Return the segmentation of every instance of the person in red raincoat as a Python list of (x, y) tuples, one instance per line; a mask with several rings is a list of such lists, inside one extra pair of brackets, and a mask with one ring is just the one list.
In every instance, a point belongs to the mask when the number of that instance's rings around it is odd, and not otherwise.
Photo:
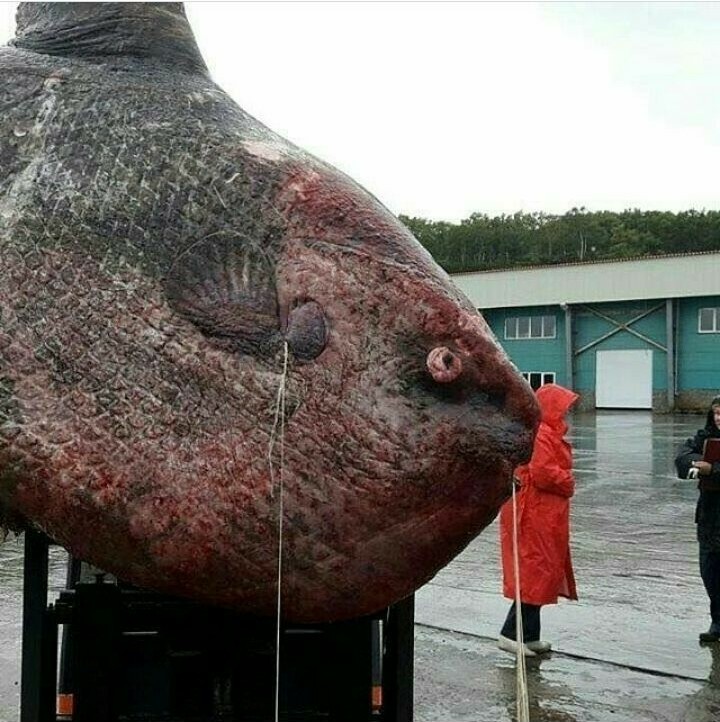
[[(516, 470), (515, 474), (520, 483), (520, 489), (516, 496), (518, 527), (520, 593), (523, 627), (524, 655), (531, 656), (551, 650), (551, 643), (540, 641), (540, 610), (543, 605), (556, 603), (559, 595), (576, 600), (577, 596), (569, 545), (569, 520), (570, 502), (575, 486), (572, 471), (572, 449), (564, 437), (568, 429), (565, 416), (579, 395), (557, 384), (545, 384), (535, 392), (541, 411), (541, 420), (530, 462)], [(503, 595), (515, 600), (515, 580), (513, 554), (513, 516), (512, 499), (501, 507), (500, 523), (503, 575)], [(516, 653), (516, 610), (514, 600), (498, 639), (498, 647)]]

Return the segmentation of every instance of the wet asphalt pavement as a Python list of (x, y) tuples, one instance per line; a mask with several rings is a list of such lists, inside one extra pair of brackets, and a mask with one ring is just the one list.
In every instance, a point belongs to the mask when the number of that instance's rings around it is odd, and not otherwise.
[[(699, 577), (693, 517), (697, 492), (693, 483), (676, 479), (672, 462), (676, 447), (704, 422), (699, 416), (656, 416), (643, 412), (606, 412), (595, 415), (578, 415), (572, 420), (570, 436), (575, 449), (576, 495), (573, 500), (571, 542), (580, 600), (542, 609), (543, 637), (554, 643), (555, 653), (527, 665), (533, 722), (643, 722), (653, 720), (708, 722), (720, 721), (720, 649), (699, 646), (696, 635), (709, 625), (707, 600)], [(494, 524), (416, 595), (416, 722), (502, 722), (514, 719), (515, 682), (513, 657), (497, 650), (493, 642), (509, 605), (501, 596), (498, 533)], [(16, 722), (19, 696), (22, 543), (11, 540), (0, 546), (0, 722)], [(64, 576), (64, 553), (54, 549), (51, 563), (53, 586), (60, 589)]]
[[(556, 653), (528, 667), (529, 683), (534, 704), (534, 720), (683, 720), (701, 722), (720, 720), (720, 651), (698, 645), (697, 635), (709, 626), (708, 602), (699, 575), (694, 521), (695, 483), (676, 479), (673, 461), (676, 448), (705, 421), (699, 416), (655, 416), (642, 412), (607, 412), (576, 416), (570, 425), (577, 487), (572, 503), (571, 544), (580, 600), (542, 609), (543, 639), (553, 642)], [(502, 598), (497, 524), (493, 524), (417, 595), (417, 622), (433, 627), (418, 630), (418, 681), (427, 680), (433, 668), (450, 670), (448, 698), (456, 700), (443, 708), (420, 692), (427, 682), (418, 686), (417, 720), (476, 721), (512, 720), (508, 709), (515, 697), (513, 658), (495, 649), (494, 642), (510, 603)], [(448, 636), (439, 629), (463, 633)]]

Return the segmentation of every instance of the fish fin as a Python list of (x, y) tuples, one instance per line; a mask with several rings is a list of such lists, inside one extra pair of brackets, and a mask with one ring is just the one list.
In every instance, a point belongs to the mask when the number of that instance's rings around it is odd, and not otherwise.
[(181, 3), (117, 3), (23, 2), (18, 6), (16, 35), (10, 45), (42, 54), (86, 58), (134, 58), (144, 61), (151, 59), (175, 68), (203, 73), (207, 71)]
[(193, 244), (176, 257), (168, 274), (166, 285), (167, 297), (174, 309), (193, 323), (206, 335), (242, 353), (257, 354), (273, 340), (279, 337), (280, 328), (275, 275), (275, 262), (261, 246), (237, 234), (219, 232)]

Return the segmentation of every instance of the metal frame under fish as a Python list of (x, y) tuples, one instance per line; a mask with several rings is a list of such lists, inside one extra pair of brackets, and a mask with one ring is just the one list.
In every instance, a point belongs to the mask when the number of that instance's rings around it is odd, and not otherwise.
[[(0, 498), (5, 524), (36, 527), (80, 557), (134, 584), (249, 613), (276, 614), (278, 595), (278, 558), (283, 551), (279, 593), (283, 618), (295, 621), (332, 621), (370, 613), (403, 598), (431, 578), (492, 520), (509, 493), (512, 468), (528, 459), (539, 416), (534, 397), (478, 313), (412, 235), (382, 204), (344, 174), (281, 138), (237, 106), (209, 77), (180, 3), (24, 3), (19, 6), (16, 38), (0, 52)], [(281, 383), (284, 391), (279, 424), (277, 398)]]

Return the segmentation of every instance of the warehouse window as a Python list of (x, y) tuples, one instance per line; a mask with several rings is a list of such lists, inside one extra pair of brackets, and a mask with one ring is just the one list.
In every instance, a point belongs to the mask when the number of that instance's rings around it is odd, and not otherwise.
[(698, 326), (698, 333), (720, 333), (720, 308), (701, 308), (699, 311)]
[(537, 390), (541, 386), (550, 383), (555, 383), (555, 372), (538, 372), (522, 372), (522, 376), (528, 381), (533, 390)]
[(552, 338), (556, 338), (556, 320), (555, 316), (549, 315), (544, 316), (532, 316), (510, 317), (506, 318), (505, 323), (505, 339), (531, 339)]

